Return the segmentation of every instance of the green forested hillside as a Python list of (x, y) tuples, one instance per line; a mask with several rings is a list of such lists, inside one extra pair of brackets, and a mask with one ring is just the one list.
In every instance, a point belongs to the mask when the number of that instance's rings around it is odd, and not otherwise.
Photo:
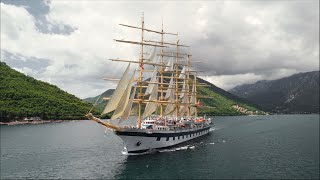
[(57, 119), (84, 119), (84, 116), (91, 106), (91, 103), (85, 102), (76, 97), (61, 90), (58, 87), (45, 82), (40, 81), (16, 71), (12, 69), (3, 62), (0, 62), (0, 121), (4, 122), (7, 121), (20, 120), (26, 117), (31, 117), (38, 116), (44, 119), (49, 119), (53, 120)]

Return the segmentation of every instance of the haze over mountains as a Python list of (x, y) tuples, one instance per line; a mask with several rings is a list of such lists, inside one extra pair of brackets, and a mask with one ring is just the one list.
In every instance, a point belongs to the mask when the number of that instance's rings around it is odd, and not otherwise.
[(297, 74), (287, 77), (276, 80), (269, 81), (263, 80), (264, 81), (259, 81), (253, 84), (247, 84), (238, 86), (228, 91), (234, 94), (262, 107), (270, 111), (277, 113), (319, 113), (319, 71), (313, 71), (311, 72), (301, 73)]

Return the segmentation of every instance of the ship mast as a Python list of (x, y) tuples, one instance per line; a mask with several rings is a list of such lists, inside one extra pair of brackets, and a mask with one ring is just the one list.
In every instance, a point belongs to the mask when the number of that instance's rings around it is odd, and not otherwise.
[(176, 116), (178, 119), (179, 111), (179, 90), (178, 92), (179, 85), (178, 76), (179, 78), (178, 73), (178, 52), (179, 40), (177, 35), (176, 50), (176, 55), (175, 59), (176, 57), (175, 66), (175, 89), (176, 87), (175, 92), (175, 99), (176, 105), (175, 103), (176, 107)]
[(195, 103), (196, 103), (195, 106), (195, 114), (196, 118), (198, 115), (198, 111), (197, 96), (197, 72), (195, 72), (194, 78), (195, 88), (195, 92), (194, 90), (195, 95), (194, 93)]
[(139, 100), (138, 111), (138, 115), (137, 128), (139, 128), (140, 130), (141, 124), (141, 120), (142, 102), (143, 95), (142, 92), (142, 86), (143, 68), (143, 61), (144, 57), (143, 54), (144, 44), (143, 46), (144, 40), (144, 14), (142, 14), (141, 23), (141, 56), (139, 60), (139, 65), (140, 69), (139, 74), (139, 94), (138, 98)]
[[(163, 95), (163, 77), (164, 67), (161, 67), (160, 70), (160, 83), (161, 81), (160, 88), (160, 101), (163, 101), (164, 100)], [(162, 29), (161, 33), (162, 31), (161, 38), (161, 45), (163, 46), (163, 41), (164, 41), (163, 38), (164, 34), (163, 33), (163, 18), (162, 21)], [(160, 117), (163, 117), (163, 103), (160, 103)], [(165, 63), (163, 61), (163, 47), (162, 47), (161, 46), (161, 51), (160, 56), (161, 54), (161, 59), (160, 64), (161, 64)]]
[(186, 85), (187, 89), (187, 97), (188, 95), (187, 101), (188, 105), (187, 112), (187, 117), (191, 116), (190, 115), (190, 99), (191, 95), (190, 90), (190, 64), (191, 66), (190, 61), (190, 56), (192, 55), (188, 54), (187, 57), (187, 87)]

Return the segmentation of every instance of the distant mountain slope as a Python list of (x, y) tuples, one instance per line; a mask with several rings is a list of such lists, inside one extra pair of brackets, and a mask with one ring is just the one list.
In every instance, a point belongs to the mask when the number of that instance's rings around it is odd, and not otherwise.
[(236, 95), (244, 98), (268, 110), (279, 113), (319, 113), (319, 71), (314, 71), (310, 72), (296, 74), (289, 77), (271, 81), (259, 81), (253, 84), (249, 84), (238, 86), (228, 91)]
[[(100, 95), (94, 97), (90, 97), (85, 99), (82, 99), (85, 101), (93, 104), (95, 103), (98, 105), (94, 108), (99, 112), (102, 112), (107, 103), (108, 102), (102, 99), (105, 97), (111, 97), (112, 93), (113, 95), (114, 89), (110, 89), (106, 91)], [(96, 99), (100, 98), (99, 99), (99, 100)]]
[[(236, 96), (232, 94), (217, 87), (209, 82), (206, 81), (202, 79), (198, 78), (199, 82), (201, 83), (205, 83), (209, 85), (208, 87), (198, 87), (199, 95), (204, 95), (212, 97), (212, 99), (207, 98), (205, 99), (200, 99), (201, 102), (203, 102), (203, 106), (209, 106), (213, 108), (199, 108), (199, 110), (200, 114), (215, 115), (241, 115), (245, 114), (245, 113), (237, 111), (238, 110), (231, 106), (235, 105), (239, 105), (243, 107), (249, 111), (258, 111), (259, 114), (263, 114), (265, 112), (262, 112), (258, 106), (254, 105), (246, 100)], [(101, 99), (104, 97), (110, 97), (112, 94), (114, 90), (113, 89), (109, 89), (101, 95), (98, 101), (97, 106), (97, 111), (98, 109), (101, 113), (103, 109), (103, 108), (106, 104), (107, 103)], [(99, 95), (98, 96), (84, 99), (85, 101), (94, 103), (97, 99)]]
[(20, 120), (24, 117), (32, 117), (37, 116), (43, 119), (84, 119), (84, 116), (91, 106), (91, 103), (87, 103), (72, 95), (59, 89), (58, 87), (45, 82), (40, 81), (12, 69), (3, 62), (0, 62), (0, 121), (5, 121)]

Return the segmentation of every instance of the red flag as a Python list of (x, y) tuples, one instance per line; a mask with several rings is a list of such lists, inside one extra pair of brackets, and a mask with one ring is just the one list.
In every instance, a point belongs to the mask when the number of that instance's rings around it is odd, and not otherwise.
[(202, 106), (203, 105), (202, 102), (198, 101), (198, 106)]
[(143, 64), (140, 64), (140, 66), (142, 69), (143, 71), (144, 69)]

